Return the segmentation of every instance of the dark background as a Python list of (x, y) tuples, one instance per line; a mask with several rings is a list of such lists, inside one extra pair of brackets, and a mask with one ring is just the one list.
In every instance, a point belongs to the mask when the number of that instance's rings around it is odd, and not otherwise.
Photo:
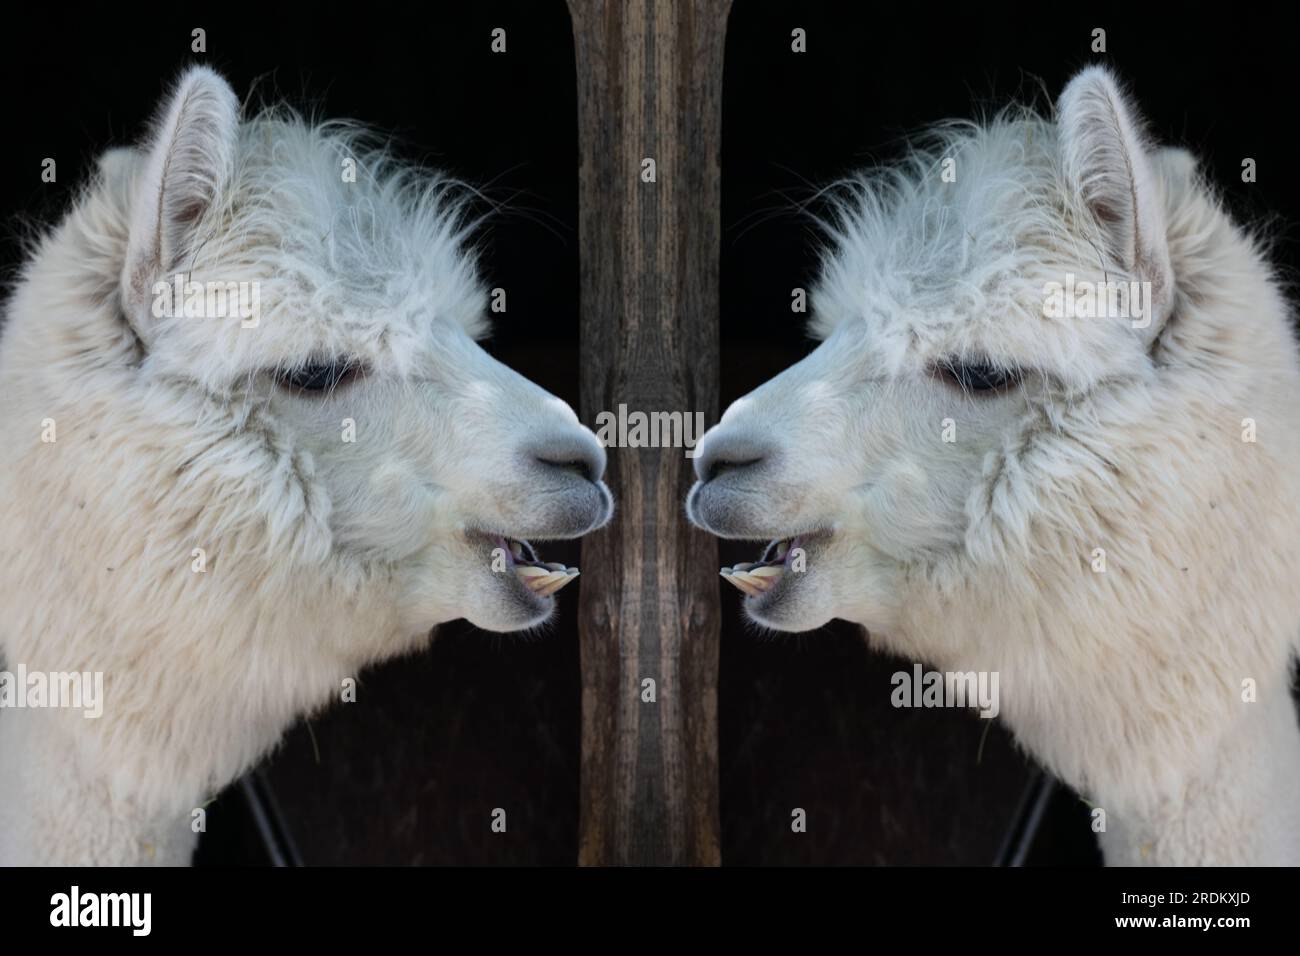
[[(365, 8), (290, 12), (265, 4), (253, 16), (159, 13), (95, 12), (63, 6), (8, 16), (0, 68), (9, 123), (0, 187), (11, 227), (0, 261), (7, 280), (18, 261), (15, 231), (59, 215), (103, 148), (136, 140), (167, 85), (186, 62), (204, 62), (223, 71), (242, 97), (257, 79), (258, 96), (318, 107), (322, 116), (355, 118), (400, 137), (399, 153), (466, 177), (509, 206), (483, 233), (483, 267), (490, 285), (507, 288), (510, 311), (496, 319), (491, 352), (576, 407), (578, 394), (575, 77), (568, 15), (556, 2), (477, 2), (371, 13)], [(965, 13), (925, 6), (912, 18), (867, 4), (740, 2), (731, 15), (723, 112), (722, 407), (810, 351), (802, 318), (789, 312), (791, 288), (812, 284), (815, 237), (791, 207), (838, 174), (899, 155), (901, 135), (932, 121), (1023, 98), (1054, 96), (1077, 67), (1103, 58), (1131, 82), (1157, 136), (1197, 151), (1232, 207), (1248, 218), (1279, 216), (1277, 257), (1291, 272), (1298, 259), (1292, 226), (1300, 205), (1290, 132), (1296, 14), (1251, 7), (1213, 18), (1184, 9), (1149, 26), (1135, 24), (1132, 9), (1064, 16), (1045, 7)], [(574, 606), (577, 585), (566, 592), (555, 627), (535, 638), (489, 636), (460, 621), (442, 629), (430, 650), (364, 673), (356, 705), (339, 705), (298, 725), (264, 767), (213, 805), (198, 863), (267, 862), (266, 833), (282, 854), (310, 863), (570, 864), (576, 859), (580, 685)], [(727, 864), (1096, 862), (1085, 807), (1018, 753), (1001, 727), (962, 713), (889, 707), (889, 674), (911, 664), (868, 653), (856, 629), (838, 624), (811, 635), (758, 638), (741, 622), (738, 594), (726, 588), (719, 700), (723, 858)], [(491, 835), (487, 816), (493, 807), (508, 808), (509, 833)], [(492, 55), (488, 35), (496, 25), (508, 30), (508, 54)], [(1109, 54), (1089, 53), (1090, 30), (1106, 28)], [(808, 810), (808, 833), (790, 833), (791, 808)], [(188, 52), (194, 26), (207, 29), (207, 54)], [(1259, 182), (1239, 181), (1243, 156), (1258, 160)], [(808, 31), (808, 53), (790, 52), (790, 30)], [(58, 183), (40, 183), (40, 162), (58, 160)], [(748, 551), (723, 544), (722, 561), (753, 560)], [(577, 545), (568, 546), (547, 558), (578, 564)]]
[[(1276, 215), (1277, 257), (1291, 279), (1297, 262), (1294, 222), (1300, 209), (1290, 111), (1277, 111), (1295, 92), (1295, 6), (1163, 11), (1090, 4), (1078, 14), (1052, 6), (956, 6), (737, 2), (728, 34), (723, 108), (722, 408), (812, 350), (802, 316), (790, 312), (791, 289), (812, 286), (817, 238), (793, 207), (840, 175), (901, 156), (904, 136), (943, 118), (978, 116), (1017, 98), (1047, 106), (1077, 69), (1092, 62), (1110, 63), (1131, 86), (1158, 140), (1191, 148), (1237, 214), (1252, 221)], [(1098, 860), (1086, 806), (1064, 788), (1051, 789), (996, 724), (980, 746), (986, 723), (970, 714), (938, 710), (896, 710), (889, 704), (890, 674), (912, 664), (866, 651), (859, 630), (838, 623), (809, 636), (758, 637), (740, 620), (740, 594), (725, 585), (720, 680), (723, 860), (733, 864), (962, 863), (1008, 862), (1090, 864)], [(722, 563), (756, 559), (751, 547), (722, 542)], [(1258, 160), (1258, 182), (1242, 184), (1240, 163), (1247, 155)], [(808, 810), (808, 833), (790, 833), (792, 807)], [(1107, 30), (1107, 54), (1090, 53), (1092, 29)], [(807, 30), (807, 53), (791, 53), (791, 30)]]
[[(578, 407), (577, 129), (572, 38), (563, 3), (473, 3), (371, 12), (366, 6), (289, 9), (266, 3), (247, 13), (225, 9), (149, 12), (112, 5), (96, 10), (63, 5), (6, 13), (0, 72), (9, 128), (3, 152), (3, 210), (21, 223), (56, 221), (104, 148), (138, 141), (162, 94), (185, 65), (199, 61), (222, 71), (242, 99), (257, 81), (254, 103), (281, 97), (324, 117), (351, 117), (398, 138), (400, 155), (450, 172), (485, 188), (492, 201), (508, 204), (480, 236), (487, 284), (506, 288), (508, 312), (495, 318), (489, 352)], [(281, 838), (308, 863), (570, 864), (576, 859), (580, 685), (574, 609), (578, 584), (560, 598), (560, 617), (545, 635), (530, 637), (492, 635), (459, 621), (441, 629), (430, 650), (362, 673), (355, 705), (337, 705), (295, 728), (253, 781), (272, 815), (278, 804)], [(197, 862), (252, 862), (266, 855), (238, 786), (213, 805)], [(579, 564), (576, 542), (547, 547), (548, 560)], [(20, 257), (11, 227), (2, 246), (6, 281)], [(58, 183), (43, 185), (39, 174), (44, 157), (57, 159)], [(507, 54), (490, 52), (490, 31), (499, 26), (507, 30)], [(191, 29), (207, 30), (207, 54), (191, 54)], [(490, 812), (507, 809), (507, 834), (490, 832)]]

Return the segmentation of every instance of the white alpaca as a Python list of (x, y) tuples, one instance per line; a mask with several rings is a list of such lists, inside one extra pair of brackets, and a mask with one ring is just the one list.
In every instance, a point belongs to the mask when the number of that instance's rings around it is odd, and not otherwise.
[[(465, 245), (468, 227), (454, 184), (395, 166), (349, 126), (310, 124), (284, 111), (242, 121), (230, 86), (210, 70), (192, 69), (180, 80), (144, 150), (111, 150), (66, 219), (33, 249), (10, 302), (0, 347), (0, 385), (8, 404), (0, 425), (0, 654), (10, 672), (103, 672), (106, 697), (99, 720), (70, 709), (0, 709), (0, 863), (185, 863), (193, 848), (192, 811), (262, 756), (296, 717), (338, 699), (344, 681), (371, 663), (422, 645), (437, 623), (461, 617), (494, 632), (534, 627), (553, 613), (553, 593), (577, 572), (540, 565), (523, 539), (574, 538), (607, 521), (613, 504), (603, 483), (604, 451), (567, 405), (490, 358), (473, 340), (484, 332), (486, 295)], [(245, 283), (257, 314), (209, 303), (203, 316), (164, 304), (163, 292), (178, 273), (192, 283)]]
[[(723, 572), (745, 592), (748, 616), (776, 630), (809, 631), (836, 617), (862, 623), (877, 646), (949, 671), (999, 672), (1002, 716), (1026, 748), (1107, 814), (1101, 845), (1110, 864), (1300, 864), (1300, 731), (1288, 688), (1300, 627), (1300, 373), (1289, 310), (1261, 246), (1229, 219), (1185, 152), (1148, 146), (1136, 115), (1108, 72), (1090, 67), (1067, 85), (1052, 122), (1025, 112), (1007, 112), (986, 124), (948, 124), (904, 168), (855, 180), (828, 223), (832, 240), (813, 299), (821, 345), (805, 359), (732, 405), (701, 443), (688, 509), (695, 522), (724, 537), (777, 540), (766, 563)], [(1150, 283), (1146, 316), (1062, 316), (1054, 292), (1112, 280)], [(790, 545), (805, 552), (806, 572), (793, 570)]]

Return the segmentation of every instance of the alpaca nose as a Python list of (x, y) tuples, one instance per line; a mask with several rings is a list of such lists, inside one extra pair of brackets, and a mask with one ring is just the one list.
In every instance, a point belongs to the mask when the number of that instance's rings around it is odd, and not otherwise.
[(554, 439), (535, 445), (533, 452), (533, 460), (544, 469), (568, 472), (593, 483), (602, 480), (606, 464), (606, 452), (594, 435), (584, 433)]
[(714, 480), (729, 472), (735, 472), (760, 466), (769, 457), (769, 451), (765, 445), (752, 437), (736, 434), (728, 435), (724, 434), (711, 441), (705, 441), (703, 449), (693, 461), (697, 477), (700, 481), (706, 483)]

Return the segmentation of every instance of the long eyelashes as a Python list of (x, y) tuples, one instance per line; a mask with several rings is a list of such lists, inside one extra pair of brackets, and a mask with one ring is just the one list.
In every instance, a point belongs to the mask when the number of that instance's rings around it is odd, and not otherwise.
[(951, 359), (936, 364), (935, 370), (939, 377), (952, 386), (966, 392), (992, 394), (1004, 391), (1020, 382), (1020, 376), (1018, 372), (985, 362), (974, 362)]
[(296, 393), (327, 394), (350, 383), (360, 376), (364, 370), (362, 363), (354, 359), (340, 358), (324, 361), (311, 361), (295, 367), (278, 371), (275, 375), (276, 384), (285, 389)]

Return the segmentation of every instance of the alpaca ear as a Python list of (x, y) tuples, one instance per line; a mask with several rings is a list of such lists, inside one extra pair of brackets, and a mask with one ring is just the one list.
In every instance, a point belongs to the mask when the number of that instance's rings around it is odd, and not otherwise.
[(1131, 279), (1150, 283), (1149, 314), (1146, 325), (1134, 323), (1148, 345), (1160, 331), (1171, 305), (1174, 286), (1161, 195), (1150, 153), (1145, 142), (1140, 120), (1109, 70), (1094, 65), (1078, 73), (1066, 86), (1057, 104), (1057, 118), (1067, 185), (1082, 202), (1109, 266), (1123, 270)]
[[(136, 193), (122, 278), (123, 305), (138, 335), (148, 328), (153, 287), (157, 281), (168, 280), (195, 246), (199, 225), (207, 212), (223, 198), (233, 168), (239, 119), (239, 105), (231, 86), (219, 75), (206, 67), (193, 67), (183, 74), (170, 97), (162, 105), (154, 131), (138, 164)], [(116, 164), (117, 156), (104, 171)]]

